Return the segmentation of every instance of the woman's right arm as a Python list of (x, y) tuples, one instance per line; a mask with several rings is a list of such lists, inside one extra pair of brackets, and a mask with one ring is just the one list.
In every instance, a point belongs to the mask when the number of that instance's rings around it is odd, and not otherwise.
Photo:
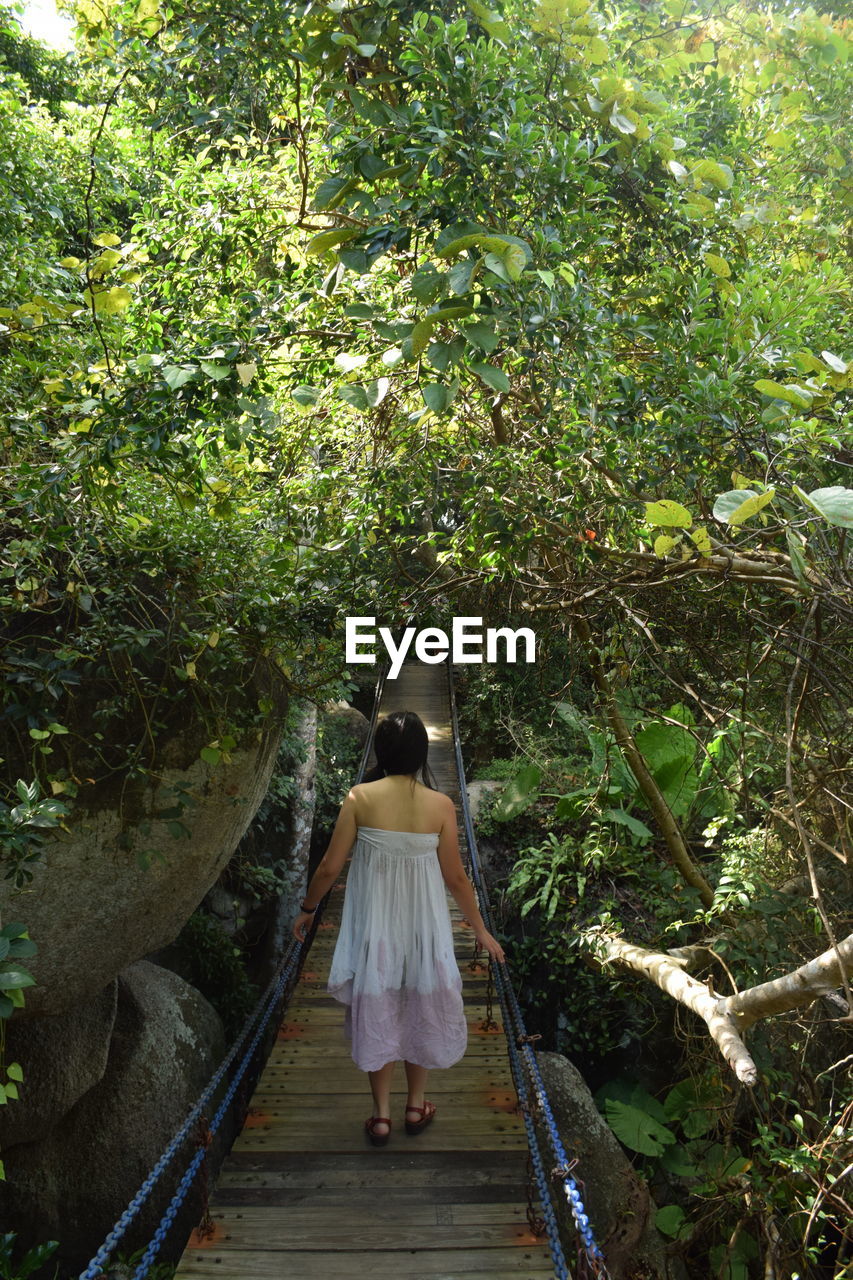
[(355, 841), (357, 833), (356, 806), (355, 797), (351, 789), (341, 807), (329, 845), (306, 890), (305, 903), (314, 908), (310, 911), (300, 911), (293, 925), (292, 934), (299, 942), (304, 941), (307, 928), (311, 923), (317, 906), (336, 880), (346, 861), (347, 856)]
[(476, 940), (497, 961), (505, 961), (504, 951), (500, 944), (487, 929), (477, 905), (473, 887), (465, 871), (459, 851), (456, 810), (450, 797), (443, 797), (447, 802), (445, 815), (439, 836), (438, 854), (443, 880), (463, 915), (473, 927)]

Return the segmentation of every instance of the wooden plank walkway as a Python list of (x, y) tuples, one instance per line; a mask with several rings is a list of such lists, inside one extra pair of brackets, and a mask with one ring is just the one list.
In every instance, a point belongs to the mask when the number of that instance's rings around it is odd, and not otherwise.
[[(399, 1066), (392, 1103), (393, 1131), (387, 1148), (369, 1146), (362, 1125), (372, 1108), (367, 1077), (354, 1066), (343, 1031), (343, 1007), (326, 994), (325, 987), (343, 896), (343, 884), (336, 885), (275, 1045), (254, 1094), (245, 1126), (224, 1164), (210, 1204), (216, 1235), (201, 1242), (193, 1232), (174, 1280), (284, 1280), (288, 1277), (422, 1277), (426, 1280), (454, 1280), (479, 1275), (495, 1280), (539, 1280), (554, 1276), (547, 1244), (531, 1234), (526, 1218), (526, 1141), (512, 1084), (503, 1030), (483, 1032), (485, 979), (483, 967), (471, 971), (472, 935), (453, 903), (451, 911), (469, 1024), (469, 1047), (463, 1060), (451, 1069), (431, 1073), (427, 1092), (439, 1108), (433, 1124), (419, 1136), (407, 1137), (404, 1126), (405, 1079)], [(412, 708), (422, 716), (430, 734), (430, 760), (439, 787), (459, 800), (443, 668), (406, 663), (397, 681), (386, 683), (381, 712)]]

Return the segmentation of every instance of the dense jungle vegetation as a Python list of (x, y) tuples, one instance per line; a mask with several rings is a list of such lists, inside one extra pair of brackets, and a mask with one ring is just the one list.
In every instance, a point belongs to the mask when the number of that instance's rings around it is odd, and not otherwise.
[[(11, 8), (0, 9), (0, 603), (3, 613), (0, 833), (4, 874), (24, 886), (49, 834), (111, 781), (154, 776), (168, 731), (191, 725), (195, 750), (212, 766), (278, 711), (280, 692), (322, 702), (352, 691), (342, 645), (347, 614), (446, 627), (454, 614), (537, 631), (537, 665), (467, 668), (463, 712), (469, 761), (503, 785), (485, 805), (480, 830), (492, 844), (504, 931), (534, 1029), (583, 1066), (608, 1121), (653, 1187), (661, 1230), (693, 1276), (743, 1280), (849, 1276), (851, 1263), (851, 591), (851, 265), (853, 196), (851, 20), (841, 0), (589, 0), (249, 1), (73, 0), (77, 53), (60, 57), (23, 35)], [(31, 941), (16, 924), (0, 935), (0, 1024), (24, 1001)]]

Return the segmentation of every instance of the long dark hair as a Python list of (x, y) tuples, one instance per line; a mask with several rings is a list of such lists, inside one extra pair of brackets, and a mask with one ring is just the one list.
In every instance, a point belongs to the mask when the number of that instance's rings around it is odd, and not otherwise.
[(412, 774), (430, 789), (436, 789), (435, 782), (427, 761), (429, 741), (426, 728), (420, 717), (413, 711), (398, 711), (388, 715), (379, 722), (374, 735), (374, 752), (377, 765), (366, 773), (364, 780), (368, 782), (377, 780), (387, 775), (403, 775)]

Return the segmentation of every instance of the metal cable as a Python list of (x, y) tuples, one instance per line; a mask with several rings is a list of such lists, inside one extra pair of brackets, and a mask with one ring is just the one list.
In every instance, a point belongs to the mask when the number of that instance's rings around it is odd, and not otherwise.
[(237, 1039), (167, 1147), (85, 1269), (80, 1274), (79, 1280), (98, 1280), (104, 1266), (185, 1140), (235, 1058), (258, 1016), (262, 1013), (265, 1025), (282, 989), (287, 974), (299, 951), (299, 946), (294, 940), (284, 958), (278, 972), (274, 974), (261, 998), (247, 1018)]
[[(134, 1274), (133, 1280), (144, 1280), (166, 1237), (189, 1190), (199, 1166), (204, 1158), (206, 1148), (200, 1147), (195, 1153), (176, 1190)], [(215, 1134), (226, 1113), (244, 1073), (252, 1058), (273, 1010), (275, 1002), (271, 1002), (224, 1096), (209, 1127), (211, 1135)], [(279, 984), (282, 992), (295, 969), (299, 948), (291, 949), (291, 959), (282, 972)]]
[[(496, 987), (503, 1012), (511, 1066), (526, 1127), (535, 1170), (541, 1169), (546, 1193), (542, 1200), (547, 1229), (549, 1208), (553, 1212), (537, 1140), (529, 1111), (529, 1101), (522, 1062), (526, 1068), (572, 1216), (593, 1275), (604, 1278), (607, 1274), (602, 1251), (596, 1242), (577, 1184), (568, 1171), (570, 1166), (550, 1105), (537, 1060), (531, 1046), (517, 997), (510, 981), (506, 963), (489, 959), (495, 974)], [(452, 668), (449, 661), (446, 666), (452, 733), (464, 828), (469, 851), (472, 873), (482, 915), (489, 931), (493, 932), (491, 908), (480, 866), (476, 841), (468, 801), (458, 724)], [(561, 1244), (557, 1236), (558, 1254), (553, 1247), (550, 1229), (548, 1233), (555, 1268), (567, 1267)], [(522, 1061), (518, 1062), (517, 1045), (521, 1048)], [(524, 1093), (518, 1091), (521, 1080)]]

